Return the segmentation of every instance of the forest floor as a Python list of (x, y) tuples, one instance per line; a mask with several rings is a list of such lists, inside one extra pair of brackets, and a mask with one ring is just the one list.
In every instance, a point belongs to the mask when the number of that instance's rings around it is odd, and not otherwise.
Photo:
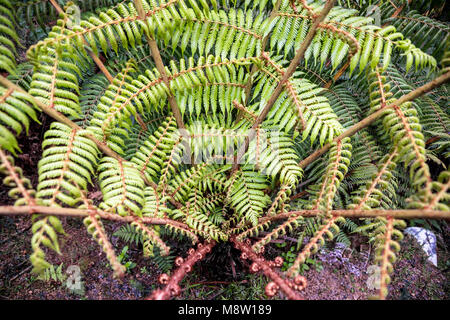
[[(87, 232), (80, 219), (68, 218), (61, 218), (67, 236), (60, 236), (61, 256), (51, 252), (47, 253), (48, 260), (56, 266), (62, 265), (60, 279), (45, 281), (39, 279), (31, 273), (31, 265), (29, 261), (31, 232), (31, 217), (0, 217), (0, 299), (142, 299), (149, 295), (155, 288), (159, 287), (157, 280), (161, 272), (155, 263), (143, 257), (141, 249), (133, 243), (125, 243), (116, 237), (110, 237), (117, 254), (120, 254), (125, 246), (129, 247), (128, 251), (122, 255), (122, 263), (131, 262), (131, 266), (122, 280), (115, 279), (105, 255), (97, 244)], [(340, 245), (331, 244), (313, 257), (308, 265), (309, 270), (304, 274), (308, 282), (307, 288), (299, 293), (307, 299), (366, 299), (376, 291), (368, 287), (370, 265), (372, 264), (373, 252), (365, 239), (355, 238), (351, 246), (344, 249)], [(220, 244), (215, 247), (210, 255), (203, 261), (197, 264), (192, 272), (181, 283), (182, 293), (177, 299), (267, 299), (263, 291), (268, 281), (262, 274), (249, 274), (247, 265), (242, 263), (239, 257), (239, 252), (227, 244)], [(414, 239), (408, 236), (401, 242), (401, 248), (389, 288), (389, 299), (449, 299), (449, 269), (450, 229), (447, 223), (443, 221), (441, 232), (437, 233), (438, 243), (438, 268), (428, 262), (424, 253)], [(40, 157), (43, 134), (51, 122), (43, 116), (41, 125), (33, 125), (29, 137), (21, 143), (22, 152), (15, 163), (24, 169), (24, 174), (31, 179), (33, 186), (37, 185), (37, 162)], [(67, 268), (73, 265), (78, 266), (81, 272), (82, 290), (74, 292), (67, 288)], [(274, 244), (267, 246), (266, 255), (272, 258), (287, 251)], [(8, 189), (0, 185), (0, 205), (14, 204), (7, 195)], [(110, 236), (120, 227), (120, 223), (105, 222), (105, 228)], [(180, 254), (186, 245), (176, 248), (174, 255)], [(272, 299), (285, 299), (280, 293)], [(169, 244), (175, 244), (174, 239), (168, 239)]]

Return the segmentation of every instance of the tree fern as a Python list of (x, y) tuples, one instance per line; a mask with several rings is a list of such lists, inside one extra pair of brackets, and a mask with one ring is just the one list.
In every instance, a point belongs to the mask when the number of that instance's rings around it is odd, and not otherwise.
[[(252, 260), (250, 270), (261, 271), (273, 280), (265, 289), (270, 297), (279, 288), (290, 298), (298, 298), (307, 281), (299, 273), (301, 264), (329, 240), (350, 243), (349, 233), (358, 232), (368, 236), (375, 247), (375, 261), (381, 269), (381, 287), (377, 297), (385, 299), (404, 221), (412, 217), (449, 218), (449, 172), (446, 166), (449, 154), (448, 71), (449, 42), (447, 24), (437, 19), (443, 8), (421, 1), (338, 1), (335, 7), (332, 1), (245, 0), (227, 1), (180, 0), (88, 1), (26, 1), (2, 0), (0, 4), (0, 70), (9, 77), (0, 76), (0, 170), (16, 206), (0, 206), (0, 214), (25, 214), (33, 216), (31, 261), (35, 271), (41, 274), (51, 267), (45, 256), (47, 248), (60, 254), (59, 239), (65, 233), (57, 216), (82, 217), (88, 232), (100, 246), (116, 276), (123, 277), (125, 270), (111, 245), (104, 220), (125, 224), (114, 235), (143, 245), (143, 255), (159, 264), (165, 273), (158, 280), (167, 286), (151, 296), (168, 298), (181, 292), (178, 283), (217, 243), (230, 242), (243, 253), (240, 258)], [(36, 190), (12, 158), (21, 152), (18, 141), (43, 111), (55, 120), (44, 133)], [(265, 246), (291, 232), (300, 235), (299, 253), (287, 274), (273, 271), (281, 260), (268, 261), (264, 259)], [(183, 257), (174, 257), (173, 242), (192, 246)], [(35, 32), (21, 41), (16, 34), (31, 26)], [(20, 47), (38, 39), (26, 51), (27, 62), (22, 63)], [(89, 199), (89, 192), (98, 185), (102, 199)], [(71, 13), (80, 11), (80, 21)]]

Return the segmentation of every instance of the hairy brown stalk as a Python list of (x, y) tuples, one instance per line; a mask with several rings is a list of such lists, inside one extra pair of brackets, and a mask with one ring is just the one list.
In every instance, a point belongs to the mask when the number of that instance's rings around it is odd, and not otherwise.
[(106, 233), (103, 227), (97, 219), (96, 215), (89, 210), (88, 212), (91, 223), (94, 226), (95, 230), (93, 233), (93, 237), (98, 241), (106, 255), (109, 262), (110, 262), (115, 274), (118, 278), (123, 278), (126, 271), (126, 269), (119, 261), (116, 255), (112, 245), (108, 238)]
[(179, 284), (187, 273), (191, 272), (194, 265), (199, 261), (205, 258), (205, 257), (212, 249), (216, 244), (215, 240), (210, 242), (207, 242), (198, 244), (197, 250), (191, 249), (187, 258), (185, 259), (178, 257), (176, 263), (178, 267), (170, 277), (166, 274), (162, 274), (159, 279), (160, 283), (167, 285), (163, 289), (156, 290), (145, 300), (166, 300), (174, 296), (178, 296), (181, 292)]
[(243, 112), (249, 119), (255, 121), (257, 117), (254, 113), (247, 109), (241, 104), (236, 100), (232, 100), (234, 101), (232, 103), (235, 108), (239, 110), (239, 112)]
[[(368, 126), (379, 118), (383, 115), (386, 108), (392, 108), (396, 106), (400, 105), (406, 102), (411, 101), (421, 96), (446, 82), (450, 81), (450, 72), (447, 72), (439, 77), (416, 89), (407, 94), (404, 95), (392, 103), (385, 107), (373, 113), (350, 128), (345, 131), (340, 135), (333, 140), (334, 143), (343, 139), (343, 138), (351, 136), (362, 129)], [(302, 168), (304, 168), (329, 150), (331, 146), (331, 143), (327, 143), (321, 148), (312, 153), (311, 155), (301, 161), (297, 164)]]
[[(76, 217), (84, 217), (89, 216), (89, 211), (93, 211), (93, 209), (90, 210), (86, 209), (64, 208), (57, 207), (35, 206), (0, 206), (0, 216), (21, 215), (29, 215), (34, 213), (38, 213), (46, 216), (50, 215)], [(145, 224), (162, 225), (169, 225), (181, 229), (189, 231), (190, 229), (186, 224), (168, 218), (146, 217), (142, 217), (137, 219)], [(117, 214), (113, 214), (99, 209), (95, 209), (95, 214), (100, 216), (102, 219), (128, 223), (136, 221), (136, 216), (121, 216)]]
[[(119, 278), (123, 278), (126, 271), (126, 269), (119, 261), (115, 253), (113, 246), (109, 240), (106, 232), (102, 224), (99, 220), (99, 216), (95, 214), (95, 208), (91, 205), (91, 200), (86, 197), (85, 191), (81, 189), (77, 183), (74, 180), (73, 182), (76, 186), (80, 192), (84, 204), (88, 210), (87, 210), (89, 218), (85, 218), (84, 223), (86, 224), (89, 222), (88, 232), (92, 234), (93, 237), (98, 243), (102, 248), (106, 255), (108, 260), (111, 264), (111, 266), (114, 271), (114, 275)], [(95, 231), (90, 231), (90, 225), (94, 227)]]
[[(273, 270), (273, 264), (271, 264), (262, 257), (256, 254), (251, 248), (250, 244), (238, 241), (234, 236), (229, 239), (234, 245), (238, 249), (242, 252), (244, 256), (241, 255), (241, 258), (247, 258), (253, 261), (255, 265), (252, 265), (252, 271), (256, 272), (260, 270), (275, 283), (277, 287), (282, 290), (288, 299), (293, 300), (304, 300), (291, 286), (290, 281), (282, 278), (278, 273)], [(266, 294), (267, 292), (267, 286), (266, 288)], [(269, 282), (268, 286), (271, 284)]]
[(347, 61), (339, 70), (335, 75), (332, 80), (331, 80), (324, 85), (324, 88), (329, 89), (333, 83), (335, 83), (343, 74), (348, 68), (350, 65), (350, 60), (347, 60)]
[[(364, 210), (348, 209), (346, 210), (332, 210), (328, 212), (333, 216), (352, 217), (383, 217), (392, 216), (396, 218), (407, 219), (423, 218), (428, 219), (443, 219), (450, 220), (450, 212), (448, 211), (429, 210), (419, 209), (410, 209), (388, 210), (377, 209), (369, 210)], [(299, 211), (293, 211), (282, 213), (272, 217), (264, 217), (259, 219), (259, 224), (289, 218), (294, 215), (306, 217), (314, 217), (324, 213), (322, 210), (301, 210)]]

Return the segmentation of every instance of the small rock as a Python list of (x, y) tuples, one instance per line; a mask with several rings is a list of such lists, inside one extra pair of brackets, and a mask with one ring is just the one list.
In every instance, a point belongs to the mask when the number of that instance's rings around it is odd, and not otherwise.
[(436, 237), (432, 231), (423, 228), (417, 227), (410, 227), (405, 229), (405, 233), (412, 235), (417, 241), (427, 255), (430, 262), (437, 267), (437, 262), (436, 241)]

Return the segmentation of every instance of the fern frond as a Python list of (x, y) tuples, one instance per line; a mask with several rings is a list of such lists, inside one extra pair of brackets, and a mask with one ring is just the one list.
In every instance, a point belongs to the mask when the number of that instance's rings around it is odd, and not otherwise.
[(399, 241), (403, 239), (403, 235), (396, 227), (402, 228), (406, 227), (406, 223), (402, 220), (398, 220), (388, 217), (387, 219), (383, 218), (376, 218), (383, 222), (379, 228), (375, 231), (378, 235), (376, 237), (375, 244), (376, 248), (374, 261), (380, 266), (380, 287), (378, 295), (378, 299), (385, 299), (388, 292), (387, 287), (390, 282), (390, 278), (389, 274), (393, 272), (393, 265), (396, 259), (396, 254), (400, 249)]
[(0, 4), (0, 69), (9, 72), (7, 73), (15, 74), (15, 70), (17, 65), (16, 58), (17, 54), (16, 45), (19, 44), (20, 46), (19, 38), (16, 31), (17, 23), (17, 19), (14, 8), (13, 3), (8, 0), (3, 0)]
[(204, 203), (204, 198), (202, 194), (195, 189), (189, 196), (189, 201), (186, 206), (185, 210), (174, 210), (174, 216), (182, 217), (186, 224), (191, 228), (194, 233), (198, 234), (207, 239), (213, 239), (217, 241), (221, 240), (226, 241), (228, 237), (221, 229), (210, 221), (207, 214), (203, 213), (202, 206)]
[(60, 49), (50, 49), (44, 54), (39, 56), (39, 62), (35, 66), (29, 93), (37, 99), (57, 111), (74, 119), (79, 119), (81, 114), (81, 109), (79, 103), (79, 96), (80, 92), (79, 83), (83, 73), (91, 67), (92, 63), (80, 55), (71, 53), (64, 51), (60, 53)]
[(377, 208), (380, 204), (381, 199), (384, 195), (383, 190), (387, 188), (393, 175), (392, 172), (395, 168), (398, 160), (398, 148), (394, 147), (392, 151), (384, 156), (378, 167), (378, 171), (366, 185), (362, 186), (360, 190), (357, 191), (355, 196), (353, 199), (353, 204), (349, 205), (349, 209), (353, 209), (360, 210), (358, 209), (369, 210), (373, 208)]
[(329, 211), (332, 209), (332, 203), (340, 184), (348, 170), (350, 162), (352, 146), (350, 143), (350, 138), (344, 138), (342, 141), (334, 142), (329, 152), (328, 164), (320, 183), (318, 186), (318, 192), (313, 192), (315, 193), (311, 207), (314, 209), (319, 209)]
[[(76, 206), (80, 202), (81, 198), (80, 190), (87, 190), (88, 183), (92, 183), (92, 177), (96, 171), (99, 152), (94, 142), (86, 137), (87, 131), (81, 130), (73, 129), (66, 125), (58, 122), (54, 122), (44, 136), (44, 140), (42, 146), (44, 150), (41, 159), (38, 164), (39, 182), (37, 192), (37, 197), (47, 206), (60, 205)], [(74, 184), (75, 182), (79, 187), (78, 189)]]
[(336, 223), (340, 222), (345, 224), (345, 219), (342, 217), (334, 216), (330, 218), (326, 218), (320, 228), (309, 241), (307, 245), (305, 246), (297, 257), (292, 266), (287, 271), (288, 275), (292, 277), (298, 275), (300, 265), (305, 262), (308, 257), (312, 254), (314, 254), (318, 251), (319, 247), (324, 245), (325, 241), (325, 236), (327, 236), (328, 240), (332, 240), (334, 237), (332, 230), (334, 229), (334, 233), (338, 234), (340, 230)]
[(439, 60), (442, 54), (442, 50), (446, 40), (448, 39), (450, 32), (450, 28), (448, 25), (424, 15), (419, 14), (416, 10), (412, 10), (404, 14), (400, 14), (388, 19), (385, 19), (384, 22), (392, 25), (406, 37), (410, 39), (415, 45), (425, 52), (428, 52)]
[(113, 236), (117, 237), (124, 241), (125, 242), (131, 243), (135, 243), (137, 246), (140, 242), (141, 244), (143, 243), (143, 239), (142, 234), (138, 231), (136, 229), (132, 224), (126, 224), (122, 226), (118, 229), (118, 230), (114, 232)]
[[(26, 133), (28, 133), (29, 123), (30, 123), (29, 118), (33, 119), (34, 121), (38, 122), (35, 110), (36, 106), (30, 99), (28, 96), (20, 92), (0, 86), (0, 147), (10, 152), (15, 156), (17, 151), (21, 151), (19, 147), (15, 136), (17, 136), (25, 129)], [(14, 133), (10, 131), (14, 129)]]
[(126, 268), (122, 265), (120, 263), (109, 240), (108, 240), (106, 232), (101, 221), (99, 217), (94, 215), (95, 214), (90, 214), (90, 216), (85, 218), (83, 222), (87, 229), (87, 230), (101, 247), (106, 254), (107, 258), (111, 265), (114, 271), (115, 276), (122, 278), (125, 272), (126, 272)]
[(286, 134), (282, 131), (276, 131), (277, 127), (266, 122), (263, 126), (263, 130), (256, 129), (256, 138), (251, 142), (246, 157), (242, 160), (247, 163), (255, 165), (261, 173), (270, 176), (274, 181), (278, 180), (281, 184), (285, 185), (289, 188), (295, 187), (302, 177), (302, 171), (298, 166), (299, 159), (294, 148), (294, 141)]
[(144, 191), (145, 183), (139, 172), (132, 163), (125, 161), (119, 160), (109, 157), (104, 157), (100, 162), (98, 168), (98, 173), (99, 185), (103, 194), (103, 201), (100, 205), (100, 209), (117, 213), (122, 216), (133, 215), (138, 216), (142, 216), (142, 208), (145, 203)]
[(291, 232), (300, 225), (300, 221), (305, 218), (294, 215), (288, 219), (284, 222), (277, 226), (261, 239), (256, 242), (252, 245), (252, 249), (257, 253), (260, 253), (262, 248), (271, 241), (274, 240), (287, 233), (286, 228)]
[[(410, 40), (404, 40), (404, 36), (393, 26), (389, 26), (382, 28), (372, 24), (372, 18), (358, 16), (356, 10), (334, 7), (324, 22), (356, 38), (361, 48), (352, 58), (350, 64), (350, 73), (359, 65), (360, 72), (369, 64), (373, 68), (377, 65), (383, 55), (383, 69), (389, 65), (394, 48), (406, 54), (406, 70), (410, 68), (415, 60), (416, 67), (436, 67), (436, 60), (431, 56), (426, 54), (412, 44)], [(279, 52), (282, 48), (287, 53), (293, 48), (297, 48), (306, 35), (311, 23), (312, 17), (306, 8), (296, 14), (289, 5), (288, 1), (284, 1), (281, 7), (278, 20), (271, 40), (271, 46), (274, 51), (276, 45)], [(315, 37), (311, 45), (305, 53), (305, 60), (309, 60), (312, 56), (317, 63), (319, 56), (322, 63), (330, 56), (334, 70), (341, 63), (349, 49), (349, 44), (339, 39), (338, 35), (323, 32), (319, 32)], [(320, 4), (316, 2), (312, 5), (316, 7)]]
[[(274, 123), (287, 132), (291, 130), (301, 120), (303, 129), (303, 140), (309, 136), (312, 143), (319, 137), (319, 140), (322, 145), (326, 142), (330, 142), (333, 138), (341, 133), (343, 129), (332, 109), (329, 104), (328, 100), (322, 93), (324, 89), (319, 87), (303, 77), (303, 73), (299, 72), (293, 75), (280, 95), (267, 115)], [(272, 92), (278, 84), (280, 77), (274, 76), (269, 73), (264, 72), (264, 67), (255, 82), (255, 88), (251, 100), (259, 98), (259, 103), (248, 107), (252, 112), (259, 113), (266, 104)], [(280, 65), (274, 65), (280, 68)]]
[(270, 202), (270, 198), (263, 191), (269, 187), (266, 179), (249, 168), (244, 167), (240, 173), (238, 173), (237, 178), (230, 183), (229, 186), (230, 190), (228, 196), (229, 197), (227, 201), (234, 210), (239, 218), (244, 218), (254, 226), (258, 225), (258, 218), (262, 216), (263, 210)]
[(15, 202), (15, 206), (24, 205), (32, 206), (37, 204), (35, 197), (36, 192), (35, 191), (30, 180), (23, 176), (23, 172), (21, 168), (14, 165), (14, 158), (6, 153), (0, 147), (0, 173), (6, 176), (3, 180), (3, 184), (12, 189), (8, 192), (8, 196), (16, 200)]
[[(421, 132), (421, 126), (417, 117), (417, 111), (412, 107), (410, 103), (406, 103), (401, 106), (397, 106), (385, 110), (382, 120), (383, 127), (385, 131), (390, 137), (394, 145), (398, 146), (399, 158), (405, 165), (405, 167), (409, 166), (410, 170), (410, 177), (416, 190), (424, 189), (426, 194), (430, 195), (431, 191), (431, 177), (428, 165), (426, 164), (424, 135)], [(371, 94), (372, 106), (372, 110), (375, 110), (386, 105), (387, 99), (392, 93), (386, 91), (384, 83), (385, 78), (381, 76), (378, 72), (374, 72), (369, 75), (372, 88), (377, 88), (375, 92)]]
[(170, 249), (160, 238), (157, 231), (144, 225), (143, 223), (138, 220), (131, 223), (137, 230), (141, 232), (143, 239), (144, 254), (146, 251), (146, 256), (153, 255), (153, 245), (156, 245), (160, 250), (162, 256), (166, 256), (169, 255)]
[(168, 117), (161, 125), (146, 141), (142, 143), (140, 148), (132, 158), (131, 161), (136, 164), (136, 168), (150, 181), (158, 182), (159, 176), (173, 149), (178, 140), (175, 117)]
[(39, 274), (42, 274), (45, 270), (51, 266), (51, 264), (45, 260), (45, 254), (41, 246), (47, 247), (61, 255), (57, 233), (65, 234), (61, 223), (59, 219), (53, 216), (42, 217), (38, 215), (33, 215), (33, 219), (31, 244), (32, 252), (30, 260), (33, 267), (32, 272)]
[(184, 53), (188, 44), (192, 54), (206, 55), (211, 54), (225, 58), (231, 59), (253, 56), (259, 56), (261, 52), (262, 42), (263, 36), (266, 32), (267, 22), (262, 12), (254, 18), (255, 13), (250, 10), (246, 11), (230, 8), (228, 12), (221, 10), (209, 10), (202, 13), (198, 11), (184, 16), (177, 20), (174, 33), (170, 40), (171, 44), (174, 48), (179, 44), (181, 49), (181, 53)]

